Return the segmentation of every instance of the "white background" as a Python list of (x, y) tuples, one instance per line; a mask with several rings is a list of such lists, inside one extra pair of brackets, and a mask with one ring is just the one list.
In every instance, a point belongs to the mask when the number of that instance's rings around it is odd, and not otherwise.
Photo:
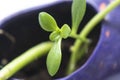
[(13, 14), (22, 10), (28, 9), (33, 7), (42, 6), (46, 4), (54, 3), (55, 2), (59, 0), (0, 0), (0, 21)]

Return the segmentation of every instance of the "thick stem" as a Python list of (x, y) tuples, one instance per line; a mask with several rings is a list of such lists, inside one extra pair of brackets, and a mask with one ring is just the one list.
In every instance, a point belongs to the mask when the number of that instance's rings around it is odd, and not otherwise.
[(7, 80), (9, 78), (18, 71), (25, 66), (36, 59), (38, 59), (38, 58), (43, 56), (44, 55), (49, 51), (53, 44), (54, 43), (49, 42), (45, 42), (43, 43), (42, 43), (32, 48), (25, 52), (20, 56), (15, 59), (8, 64), (1, 70), (0, 71), (0, 80)]
[[(105, 8), (107, 9), (104, 9), (104, 10), (100, 12), (91, 19), (89, 23), (88, 21), (88, 23), (79, 35), (80, 38), (84, 38), (85, 39), (90, 32), (95, 26), (96, 25), (111, 11), (115, 8), (120, 4), (120, 0), (116, 0), (112, 2)], [(76, 63), (78, 59), (76, 59), (77, 54), (78, 55), (82, 55), (81, 56), (84, 54), (80, 54), (80, 49), (82, 46), (83, 41), (79, 39), (78, 38), (75, 42), (73, 47), (72, 48), (72, 53), (70, 59), (70, 61), (68, 67), (67, 74), (69, 74), (74, 71), (76, 67), (75, 68), (76, 64)]]

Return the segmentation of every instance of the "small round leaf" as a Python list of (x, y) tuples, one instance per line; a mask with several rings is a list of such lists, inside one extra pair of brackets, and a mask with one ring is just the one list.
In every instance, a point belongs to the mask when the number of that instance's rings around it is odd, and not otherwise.
[(56, 74), (59, 68), (60, 67), (62, 54), (61, 53), (61, 39), (59, 39), (59, 40), (55, 42), (55, 43), (51, 49), (47, 57), (47, 68), (50, 75), (53, 76)]
[(49, 38), (51, 41), (55, 41), (59, 39), (60, 37), (60, 31), (54, 31), (50, 34)]
[(66, 24), (64, 24), (61, 29), (61, 37), (65, 39), (66, 38), (70, 35), (71, 31), (70, 27)]
[(52, 16), (45, 12), (41, 12), (39, 15), (39, 22), (43, 30), (44, 29), (46, 31), (54, 31), (58, 29), (58, 28), (57, 24), (55, 20)]

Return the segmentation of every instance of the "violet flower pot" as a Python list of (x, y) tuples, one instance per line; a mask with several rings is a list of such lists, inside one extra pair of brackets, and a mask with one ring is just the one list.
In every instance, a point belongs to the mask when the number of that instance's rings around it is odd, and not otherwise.
[[(19, 79), (17, 80), (25, 79), (25, 77), (31, 77), (26, 79), (31, 80), (54, 80), (52, 79), (61, 80), (119, 80), (120, 76), (120, 68), (119, 70), (120, 62), (119, 54), (120, 48), (120, 42), (119, 44), (120, 39), (119, 35), (120, 33), (119, 28), (120, 22), (119, 18), (120, 16), (119, 11), (120, 6), (114, 10), (106, 16), (104, 20), (96, 26), (96, 28), (92, 31), (88, 37), (93, 40), (92, 47), (94, 46), (95, 47), (93, 51), (91, 51), (91, 54), (82, 64), (76, 71), (65, 77), (65, 75), (55, 75), (57, 76), (51, 78), (47, 73), (47, 70), (42, 73), (40, 73), (40, 68), (44, 69), (45, 70), (47, 68), (43, 68), (46, 66), (45, 61), (45, 57), (41, 59), (39, 59), (30, 64), (10, 78), (10, 80), (12, 80)], [(10, 40), (5, 34), (1, 34), (0, 37), (1, 37), (0, 41), (2, 44), (2, 46), (0, 46), (0, 61), (4, 60), (2, 59), (7, 59), (8, 63), (9, 62), (16, 57), (26, 50), (39, 43), (48, 40), (48, 37), (49, 33), (46, 34), (46, 32), (42, 30), (39, 26), (40, 26), (38, 22), (38, 16), (39, 12), (44, 11), (48, 12), (49, 13), (54, 16), (54, 17), (58, 23), (59, 26), (61, 26), (65, 23), (71, 25), (71, 1), (57, 1), (59, 2), (53, 4), (42, 7), (40, 6), (18, 13), (10, 17), (5, 19), (1, 22), (0, 27), (3, 30), (11, 36)], [(79, 30), (81, 30), (86, 23), (96, 14), (101, 10), (102, 5), (108, 5), (110, 2), (110, 0), (87, 0), (87, 9), (86, 13)], [(67, 65), (63, 65), (68, 63), (69, 55), (69, 51), (67, 51), (67, 53), (63, 55), (63, 61), (62, 65), (58, 74), (63, 74), (65, 70), (61, 70)], [(72, 44), (72, 40), (64, 40), (63, 43), (65, 43), (65, 48), (66, 50), (66, 45), (70, 45)], [(37, 75), (42, 75), (44, 74), (48, 76), (45, 78)], [(63, 53), (66, 52), (63, 49)]]
[[(119, 6), (116, 8), (108, 14), (102, 22), (101, 25), (101, 29), (100, 38), (96, 46), (96, 47), (91, 55), (84, 65), (77, 70), (75, 72), (68, 76), (62, 79), (58, 79), (61, 80), (119, 80), (120, 78), (120, 57), (119, 59), (120, 53), (120, 25), (119, 27), (120, 23), (120, 6)], [(101, 9), (103, 9), (113, 0), (87, 0), (87, 3), (91, 5), (92, 7), (96, 9), (97, 12), (101, 11)]]

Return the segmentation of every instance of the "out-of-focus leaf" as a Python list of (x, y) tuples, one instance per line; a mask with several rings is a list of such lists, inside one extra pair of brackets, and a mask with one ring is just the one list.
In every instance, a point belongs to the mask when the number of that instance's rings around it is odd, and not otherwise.
[(78, 29), (78, 27), (83, 18), (84, 14), (85, 14), (86, 6), (86, 0), (73, 0), (72, 7), (72, 13), (71, 11), (72, 15), (72, 33), (76, 33)]

